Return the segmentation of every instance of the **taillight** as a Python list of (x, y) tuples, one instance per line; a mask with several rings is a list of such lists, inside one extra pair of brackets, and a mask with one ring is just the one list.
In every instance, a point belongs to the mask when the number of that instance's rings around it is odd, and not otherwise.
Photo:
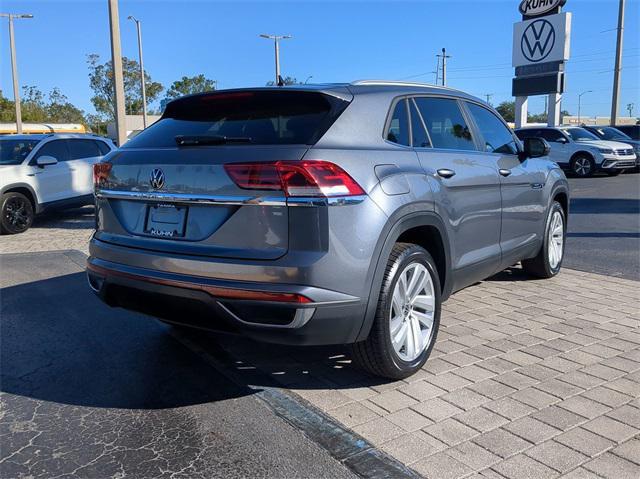
[(93, 172), (94, 188), (100, 187), (104, 183), (105, 183), (110, 173), (112, 167), (112, 163), (106, 162), (94, 164), (93, 168)]
[(231, 178), (240, 188), (247, 189), (278, 190), (284, 191), (285, 195), (289, 197), (303, 196), (320, 197), (351, 196), (364, 195), (364, 191), (352, 177), (337, 165), (326, 161), (318, 160), (288, 161), (253, 163), (238, 163), (225, 165), (225, 169)]

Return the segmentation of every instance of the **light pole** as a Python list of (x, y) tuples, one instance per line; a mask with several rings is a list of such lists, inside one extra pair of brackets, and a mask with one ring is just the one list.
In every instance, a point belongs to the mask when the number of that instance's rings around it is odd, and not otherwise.
[(15, 18), (20, 19), (29, 19), (33, 18), (33, 14), (16, 14), (0, 13), (0, 17), (4, 17), (8, 18), (9, 22), (10, 50), (14, 96), (16, 120), (16, 131), (18, 135), (23, 133), (22, 125), (21, 108), (20, 99), (19, 84), (17, 66), (13, 21)]
[(622, 54), (623, 42), (624, 26), (625, 4), (625, 0), (619, 0), (618, 22), (617, 31), (616, 53), (615, 60), (614, 75), (612, 97), (611, 117), (610, 122), (611, 126), (617, 124), (618, 110), (618, 106), (620, 91), (620, 81), (622, 66)]
[(118, 0), (108, 0), (112, 59), (114, 98), (114, 115), (118, 147), (121, 147), (127, 139), (125, 119), (125, 101), (122, 62), (119, 21)]
[(147, 125), (147, 106), (146, 97), (145, 78), (143, 62), (142, 43), (141, 26), (141, 22), (133, 16), (131, 14), (127, 19), (134, 21), (136, 25), (139, 55), (140, 75), (141, 93), (142, 97), (143, 117), (143, 129), (146, 129)]
[(279, 41), (285, 39), (289, 39), (293, 37), (290, 35), (278, 35), (260, 34), (259, 36), (262, 38), (270, 39), (274, 40), (275, 56), (275, 85), (279, 85), (280, 71), (279, 46)]
[(589, 91), (585, 91), (579, 94), (578, 97), (578, 125), (582, 124), (581, 123), (581, 97), (586, 94), (588, 93), (592, 93), (592, 91), (590, 89)]

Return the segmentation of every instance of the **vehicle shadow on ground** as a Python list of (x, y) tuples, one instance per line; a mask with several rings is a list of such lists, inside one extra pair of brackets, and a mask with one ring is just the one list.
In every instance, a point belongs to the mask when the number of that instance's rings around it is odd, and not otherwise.
[(95, 223), (94, 210), (94, 206), (85, 206), (85, 207), (53, 211), (44, 213), (35, 217), (33, 225), (30, 227), (35, 229), (40, 228), (77, 229), (92, 229)]
[[(105, 306), (89, 291), (83, 271), (0, 289), (0, 388), (2, 392), (62, 404), (106, 408), (147, 409), (171, 408), (223, 400), (253, 394), (252, 390), (234, 385), (203, 362), (201, 358), (170, 337), (169, 327), (152, 319)], [(3, 257), (3, 270), (8, 274), (18, 274), (10, 259)]]
[(627, 198), (572, 198), (570, 204), (570, 215), (575, 214), (634, 214), (636, 215), (640, 213), (640, 203), (637, 199)]

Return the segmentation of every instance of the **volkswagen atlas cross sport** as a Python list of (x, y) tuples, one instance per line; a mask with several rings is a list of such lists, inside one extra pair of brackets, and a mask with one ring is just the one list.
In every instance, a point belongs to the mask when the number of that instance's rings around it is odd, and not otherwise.
[(91, 241), (87, 272), (90, 286), (105, 303), (146, 313), (170, 323), (207, 329), (240, 332), (257, 340), (294, 345), (351, 344), (354, 360), (373, 374), (391, 378), (408, 377), (424, 364), (434, 345), (440, 321), (441, 303), (452, 293), (522, 261), (525, 271), (544, 278), (555, 276), (562, 266), (569, 194), (566, 178), (556, 163), (545, 158), (549, 147), (543, 139), (526, 139), (522, 144), (493, 109), (474, 97), (455, 90), (424, 85), (374, 81), (346, 84), (225, 90), (184, 97), (168, 104), (161, 118), (94, 168), (98, 227)]

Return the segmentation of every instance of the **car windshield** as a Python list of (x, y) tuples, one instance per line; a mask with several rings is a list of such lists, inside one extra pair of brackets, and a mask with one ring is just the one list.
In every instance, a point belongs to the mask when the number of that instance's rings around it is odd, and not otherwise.
[(568, 128), (563, 131), (568, 134), (573, 141), (590, 141), (600, 139), (596, 135), (590, 132), (583, 128)]
[(28, 139), (0, 139), (0, 165), (17, 165), (22, 163), (40, 140)]
[(598, 136), (603, 139), (608, 140), (630, 140), (630, 137), (619, 130), (615, 128), (611, 127), (599, 127), (594, 129), (597, 131)]

